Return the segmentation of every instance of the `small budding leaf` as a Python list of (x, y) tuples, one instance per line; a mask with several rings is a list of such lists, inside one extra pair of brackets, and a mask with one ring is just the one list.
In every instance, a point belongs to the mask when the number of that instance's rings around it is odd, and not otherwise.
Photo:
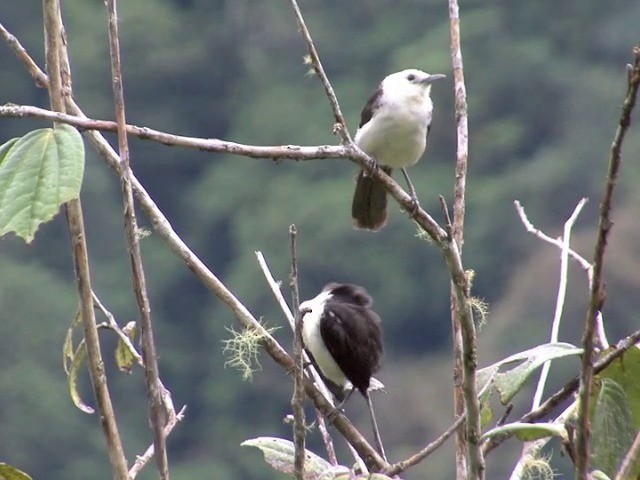
[[(119, 338), (115, 353), (115, 357), (118, 368), (122, 371), (130, 374), (137, 361), (135, 353), (131, 348), (130, 345), (123, 341), (122, 338)], [(129, 339), (132, 343), (136, 337), (136, 323), (132, 320), (122, 329)]]
[(35, 130), (18, 139), (13, 139), (0, 147), (0, 237), (12, 231), (29, 243), (33, 240), (36, 231), (41, 223), (51, 220), (65, 202), (79, 197), (84, 169), (84, 146), (80, 133), (74, 128), (67, 125), (59, 125), (54, 129), (50, 128)]

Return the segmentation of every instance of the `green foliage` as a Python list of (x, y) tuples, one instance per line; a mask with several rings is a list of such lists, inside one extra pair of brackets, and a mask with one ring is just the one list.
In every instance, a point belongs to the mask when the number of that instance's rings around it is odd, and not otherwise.
[(621, 386), (611, 379), (603, 379), (597, 398), (593, 415), (592, 439), (592, 466), (602, 471), (610, 476), (614, 476), (621, 461), (627, 452), (635, 436), (629, 404), (625, 392)]
[(115, 354), (116, 363), (121, 371), (127, 373), (131, 373), (133, 367), (136, 363), (136, 355), (132, 348), (132, 343), (135, 339), (137, 331), (137, 326), (135, 322), (131, 321), (121, 329), (129, 340), (129, 342), (125, 342), (123, 338), (119, 338)]
[(50, 220), (56, 214), (63, 203), (79, 197), (84, 168), (84, 146), (81, 136), (75, 128), (65, 125), (60, 125), (54, 129), (42, 129), (33, 131), (18, 139), (13, 139), (0, 147), (0, 236), (13, 231), (28, 243), (32, 241), (36, 231), (41, 224)]
[[(477, 381), (479, 390), (486, 388), (487, 382), (491, 381), (499, 394), (501, 402), (506, 405), (511, 401), (514, 395), (520, 391), (525, 383), (532, 374), (547, 361), (565, 357), (578, 355), (582, 353), (582, 349), (566, 343), (547, 343), (510, 356), (490, 366), (479, 370), (477, 376)], [(503, 372), (499, 372), (500, 367), (513, 363), (519, 363)]]
[(547, 423), (522, 423), (514, 422), (494, 428), (482, 435), (481, 440), (485, 440), (495, 436), (499, 436), (505, 434), (513, 434), (520, 440), (524, 442), (532, 441), (552, 436), (560, 437), (566, 439), (568, 435), (565, 427), (562, 425)]

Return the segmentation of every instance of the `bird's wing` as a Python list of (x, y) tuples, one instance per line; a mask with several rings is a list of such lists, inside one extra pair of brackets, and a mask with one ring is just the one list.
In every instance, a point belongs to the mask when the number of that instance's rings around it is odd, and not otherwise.
[(369, 99), (365, 105), (361, 113), (361, 120), (359, 126), (360, 129), (364, 124), (370, 121), (375, 111), (379, 106), (381, 99), (383, 91), (381, 85), (378, 88)]
[(379, 368), (383, 351), (382, 338), (382, 332), (380, 326), (380, 320), (377, 314), (371, 310), (357, 305), (329, 302), (326, 306), (320, 322), (320, 332), (324, 343), (332, 356), (349, 381), (365, 395), (368, 388), (371, 375)]

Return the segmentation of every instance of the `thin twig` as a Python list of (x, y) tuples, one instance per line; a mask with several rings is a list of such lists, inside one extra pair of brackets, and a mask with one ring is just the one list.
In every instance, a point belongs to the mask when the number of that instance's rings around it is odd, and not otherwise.
[(125, 343), (128, 349), (134, 357), (139, 365), (144, 369), (144, 361), (141, 355), (137, 351), (131, 340), (118, 324), (114, 316), (104, 305), (96, 294), (92, 291), (94, 306), (100, 310), (107, 319), (107, 323), (105, 327), (115, 332), (123, 343)]
[(130, 159), (126, 127), (125, 109), (118, 29), (117, 0), (106, 0), (108, 19), (112, 83), (118, 134), (119, 155), (121, 160), (120, 178), (122, 186), (124, 209), (124, 220), (127, 243), (131, 263), (133, 287), (140, 314), (141, 343), (149, 405), (149, 418), (153, 433), (153, 439), (156, 463), (160, 478), (164, 480), (170, 479), (166, 447), (166, 440), (163, 431), (168, 419), (163, 403), (163, 389), (160, 384), (156, 349), (151, 318), (151, 310), (147, 292), (145, 275), (141, 254), (131, 178)]
[[(528, 218), (524, 209), (518, 200), (515, 200), (514, 203), (516, 210), (522, 222), (529, 233), (531, 233), (540, 239), (557, 247), (562, 250), (563, 246), (563, 242), (559, 239), (552, 238), (533, 225)], [(577, 262), (586, 273), (588, 287), (590, 290), (592, 283), (593, 269), (591, 263), (569, 247), (568, 252), (569, 256)], [(609, 348), (609, 343), (604, 329), (602, 313), (599, 310), (596, 317), (596, 334), (598, 341), (598, 349), (603, 350)]]
[[(462, 383), (454, 382), (454, 413), (458, 418), (464, 409), (467, 413), (466, 428), (465, 432), (458, 431), (456, 438), (456, 473), (458, 479), (483, 480), (485, 475), (485, 464), (479, 440), (481, 434), (480, 411), (476, 386), (477, 352), (475, 325), (473, 319), (469, 302), (470, 293), (467, 280), (457, 286), (452, 274), (452, 332), (454, 356), (454, 378), (459, 378), (462, 370)], [(465, 207), (466, 178), (468, 159), (468, 122), (466, 92), (461, 45), (459, 9), (458, 0), (448, 0), (451, 38), (450, 50), (454, 77), (455, 105), (455, 113), (457, 129), (457, 148), (454, 189), (453, 223), (452, 236), (460, 256), (462, 255)]]
[[(135, 479), (138, 474), (154, 455), (154, 446), (152, 443), (143, 454), (137, 457), (135, 462), (129, 471), (129, 476), (131, 480)], [(175, 415), (169, 418), (169, 420), (165, 426), (163, 432), (164, 438), (168, 437), (171, 432), (178, 423), (184, 419), (186, 408), (184, 405), (181, 410)]]
[[(550, 343), (554, 343), (558, 342), (559, 336), (559, 331), (567, 289), (568, 279), (568, 267), (571, 232), (577, 218), (587, 201), (587, 198), (582, 198), (577, 205), (569, 219), (565, 222), (561, 246), (560, 277), (554, 315), (550, 337)], [(511, 476), (512, 479), (521, 478), (521, 474), (530, 460), (536, 456), (540, 450), (550, 440), (546, 438), (535, 441), (525, 442), (522, 448), (522, 453), (515, 467)], [(533, 399), (532, 404), (532, 410), (538, 408), (540, 404), (552, 362), (548, 361), (543, 364), (539, 379)], [(566, 419), (565, 416), (561, 415), (561, 419), (556, 421), (563, 423)], [(576, 407), (572, 407), (572, 412)]]
[(402, 472), (415, 465), (431, 454), (439, 447), (462, 425), (466, 418), (464, 414), (457, 418), (455, 422), (444, 432), (436, 439), (423, 448), (421, 451), (402, 461), (395, 463), (388, 469), (383, 472), (386, 476), (392, 477)]
[[(527, 231), (546, 242), (554, 245), (561, 249), (563, 248), (563, 242), (559, 239), (553, 238), (547, 235), (532, 224), (528, 218), (524, 209), (519, 201), (515, 199), (514, 205), (519, 216)], [(580, 264), (581, 268), (588, 272), (591, 270), (591, 264), (582, 256), (570, 248), (569, 249), (567, 254)]]
[(325, 72), (301, 11), (296, 0), (290, 0), (299, 28), (303, 36), (309, 52), (311, 63), (315, 73), (319, 76), (326, 94), (330, 103), (335, 119), (337, 123), (334, 127), (342, 137), (343, 143), (351, 144), (352, 142), (347, 126), (346, 121), (341, 111), (336, 95), (330, 82)]
[[(119, 480), (128, 479), (127, 464), (109, 392), (102, 359), (93, 303), (87, 245), (80, 199), (75, 199), (66, 203), (67, 220), (70, 234), (79, 299), (90, 374), (102, 426), (114, 477)], [(65, 112), (65, 98), (61, 70), (61, 60), (63, 56), (63, 30), (59, 0), (43, 0), (43, 13), (45, 25), (45, 46), (48, 72), (50, 80), (49, 85), (50, 102), (52, 110)]]
[(614, 480), (626, 480), (631, 479), (638, 463), (638, 459), (640, 456), (640, 432), (638, 432), (633, 443), (624, 458), (616, 475)]
[[(149, 128), (128, 124), (126, 128), (127, 134), (143, 140), (150, 140), (168, 146), (177, 146), (211, 152), (245, 156), (250, 158), (279, 160), (284, 159), (292, 159), (298, 161), (312, 160), (326, 158), (342, 158), (351, 156), (351, 150), (339, 145), (302, 146), (294, 145), (264, 146), (247, 145), (223, 140), (182, 136)], [(35, 118), (69, 124), (81, 130), (93, 130), (109, 132), (117, 132), (117, 123), (115, 122), (65, 114), (33, 106), (10, 104), (0, 106), (0, 117), (29, 118)]]
[(293, 346), (294, 374), (294, 389), (291, 401), (294, 419), (293, 425), (294, 435), (294, 477), (299, 480), (304, 480), (305, 462), (305, 433), (306, 435), (305, 423), (304, 402), (305, 398), (303, 382), (304, 380), (304, 375), (302, 339), (302, 318), (299, 307), (298, 273), (296, 239), (297, 241), (297, 228), (292, 224), (289, 229), (290, 240), (291, 260), (290, 286), (292, 297), (292, 306), (295, 313), (295, 322)]
[(617, 182), (621, 161), (621, 153), (623, 141), (631, 121), (631, 113), (635, 104), (638, 88), (640, 84), (640, 46), (634, 47), (634, 66), (629, 70), (627, 91), (617, 129), (612, 144), (606, 183), (602, 202), (600, 208), (600, 216), (593, 265), (593, 277), (590, 299), (586, 317), (582, 341), (584, 352), (582, 358), (582, 365), (579, 394), (579, 419), (576, 432), (576, 479), (586, 478), (589, 461), (590, 425), (589, 412), (594, 370), (593, 362), (595, 322), (597, 312), (601, 311), (605, 299), (604, 284), (602, 276), (607, 239), (612, 226), (612, 222), (610, 217), (614, 190)]
[[(587, 198), (582, 198), (577, 205), (569, 219), (565, 222), (562, 242), (560, 269), (560, 277), (553, 321), (549, 343), (558, 343), (559, 331), (567, 289), (568, 279), (568, 254), (570, 243), (571, 231), (577, 218), (587, 201)], [(551, 362), (549, 361), (543, 364), (539, 379), (533, 399), (531, 408), (535, 409), (539, 407), (546, 383), (550, 368)]]

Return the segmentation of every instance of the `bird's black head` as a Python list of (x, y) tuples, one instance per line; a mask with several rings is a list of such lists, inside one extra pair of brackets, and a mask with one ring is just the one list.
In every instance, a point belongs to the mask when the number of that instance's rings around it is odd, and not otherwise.
[(322, 290), (331, 294), (331, 301), (341, 303), (348, 303), (358, 305), (364, 307), (368, 307), (372, 305), (372, 299), (364, 288), (353, 284), (342, 284), (333, 282), (326, 285)]

